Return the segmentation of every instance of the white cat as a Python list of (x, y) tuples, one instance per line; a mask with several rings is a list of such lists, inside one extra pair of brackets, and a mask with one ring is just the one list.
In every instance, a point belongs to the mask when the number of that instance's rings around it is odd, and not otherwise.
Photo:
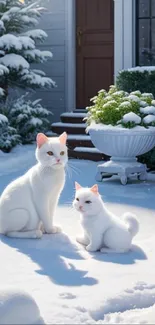
[(25, 325), (25, 324), (29, 325), (40, 324), (45, 324), (43, 319), (40, 314), (40, 311), (34, 299), (30, 295), (25, 292), (18, 290), (12, 289), (8, 289), (2, 290), (1, 288), (0, 293), (0, 325), (19, 324)]
[(122, 219), (120, 219), (107, 210), (98, 191), (98, 186), (96, 185), (90, 188), (85, 188), (81, 187), (78, 183), (75, 183), (76, 193), (73, 203), (74, 208), (79, 211), (81, 216), (81, 223), (84, 233), (82, 237), (78, 237), (77, 240), (80, 243), (86, 246), (87, 251), (93, 252), (99, 250), (104, 253), (122, 253), (126, 252), (130, 250), (133, 237), (136, 235), (139, 229), (139, 224), (135, 216), (130, 213), (124, 214)]
[(53, 217), (58, 201), (60, 195), (65, 183), (65, 166), (68, 160), (68, 156), (66, 144), (67, 135), (65, 132), (57, 138), (47, 138), (44, 134), (40, 133), (37, 136), (37, 141), (36, 156), (38, 163), (34, 166), (24, 175), (8, 185), (0, 198), (0, 233), (10, 237), (23, 238), (41, 238), (43, 229), (44, 232), (49, 234), (61, 231), (60, 227), (54, 226), (53, 223)]

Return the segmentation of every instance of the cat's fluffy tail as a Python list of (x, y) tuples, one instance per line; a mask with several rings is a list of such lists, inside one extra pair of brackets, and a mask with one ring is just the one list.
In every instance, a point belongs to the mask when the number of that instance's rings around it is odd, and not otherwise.
[(131, 213), (125, 213), (123, 216), (123, 218), (125, 222), (127, 225), (128, 229), (132, 236), (133, 237), (138, 233), (139, 229), (139, 223), (135, 215)]

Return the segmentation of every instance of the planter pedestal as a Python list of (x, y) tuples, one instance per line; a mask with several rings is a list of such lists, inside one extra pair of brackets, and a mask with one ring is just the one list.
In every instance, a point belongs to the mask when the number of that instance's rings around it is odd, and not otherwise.
[(99, 182), (100, 180), (101, 182), (103, 178), (108, 178), (114, 175), (118, 175), (120, 178), (121, 184), (126, 185), (128, 177), (132, 174), (137, 174), (138, 178), (141, 180), (146, 180), (147, 176), (146, 165), (143, 164), (138, 162), (136, 158), (125, 158), (111, 157), (110, 161), (106, 162), (102, 164), (98, 165), (97, 170), (96, 180)]

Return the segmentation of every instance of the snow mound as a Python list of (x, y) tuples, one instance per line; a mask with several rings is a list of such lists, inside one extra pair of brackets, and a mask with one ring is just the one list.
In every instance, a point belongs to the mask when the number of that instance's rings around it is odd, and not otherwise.
[(127, 69), (127, 71), (135, 72), (139, 71), (137, 72), (142, 72), (149, 71), (147, 72), (155, 71), (155, 66), (139, 66), (135, 67)]
[[(117, 317), (121, 317), (122, 313), (128, 311), (146, 308), (151, 307), (155, 304), (155, 284), (150, 284), (150, 285), (144, 282), (138, 282), (133, 288), (129, 289), (126, 290), (117, 296), (110, 298), (103, 302), (103, 304), (98, 310), (92, 311), (90, 313), (91, 317), (96, 321), (103, 320), (105, 324), (109, 323), (109, 320), (115, 319), (116, 320), (112, 323), (115, 324), (117, 323)], [(155, 313), (154, 315), (154, 320), (155, 318)], [(152, 308), (155, 309), (155, 306)]]
[(140, 112), (144, 114), (154, 114), (155, 116), (155, 106), (145, 106), (147, 107), (142, 107), (140, 108)]
[(141, 122), (141, 117), (140, 117), (136, 114), (133, 112), (132, 112), (125, 114), (123, 117), (123, 121), (124, 123), (133, 122), (136, 124), (140, 124)]
[(40, 29), (34, 29), (36, 30), (31, 30), (24, 33), (24, 35), (26, 35), (33, 39), (38, 40), (44, 40), (48, 36), (46, 32)]
[(29, 63), (20, 55), (15, 54), (11, 53), (13, 54), (8, 54), (1, 58), (0, 59), (0, 64), (4, 64), (7, 67), (12, 69), (19, 70), (22, 68), (25, 69), (29, 69)]
[(1, 114), (0, 115), (0, 124), (1, 122), (4, 123), (8, 123), (8, 119), (5, 115)]
[(21, 291), (11, 289), (2, 290), (1, 288), (0, 293), (0, 324), (6, 325), (7, 324), (27, 324), (31, 325), (36, 324), (44, 324), (43, 320), (41, 317), (39, 309), (34, 299), (28, 293)]
[(153, 115), (146, 115), (148, 116), (144, 117), (143, 122), (146, 124), (152, 124), (150, 123), (155, 122), (155, 116)]

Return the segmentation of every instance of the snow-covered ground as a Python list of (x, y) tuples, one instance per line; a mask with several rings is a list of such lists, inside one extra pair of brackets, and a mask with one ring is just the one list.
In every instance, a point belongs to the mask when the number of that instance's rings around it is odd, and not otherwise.
[[(71, 208), (71, 204), (74, 194), (74, 181), (76, 180), (83, 186), (94, 185), (97, 163), (92, 162), (71, 160), (68, 165), (66, 184), (57, 209), (55, 219), (62, 226), (64, 233), (56, 235), (46, 235), (40, 240), (21, 240), (11, 239), (1, 236), (0, 247), (1, 264), (0, 269), (0, 288), (11, 287), (24, 289), (34, 297), (39, 307), (46, 324), (94, 324), (124, 324), (155, 323), (155, 175), (149, 175), (149, 180), (145, 182), (140, 182), (134, 179), (125, 186), (122, 186), (117, 178), (106, 180), (98, 186), (107, 206), (118, 215), (129, 210), (136, 213), (141, 225), (139, 234), (135, 239), (132, 251), (127, 254), (119, 254), (105, 255), (100, 253), (90, 254), (75, 242), (75, 236), (81, 231), (78, 222), (78, 213)], [(0, 193), (9, 182), (22, 174), (35, 163), (34, 145), (15, 148), (11, 154), (0, 154)]]

